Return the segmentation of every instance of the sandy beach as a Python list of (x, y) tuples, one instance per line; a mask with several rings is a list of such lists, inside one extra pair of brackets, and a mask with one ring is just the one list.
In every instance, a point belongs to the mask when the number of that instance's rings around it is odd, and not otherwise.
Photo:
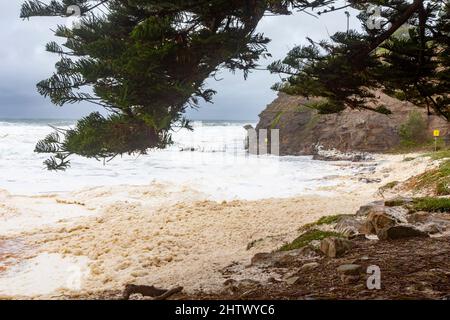
[[(163, 287), (183, 286), (186, 292), (212, 291), (220, 287), (224, 281), (221, 270), (230, 265), (245, 269), (254, 253), (273, 250), (296, 237), (299, 227), (326, 215), (353, 214), (360, 206), (383, 196), (377, 191), (385, 184), (394, 181), (403, 181), (436, 165), (431, 159), (412, 155), (377, 155), (373, 161), (359, 163), (337, 162), (335, 166), (348, 168), (354, 175), (327, 177), (335, 183), (333, 187), (322, 186), (303, 195), (287, 198), (274, 198), (259, 200), (212, 201), (203, 193), (185, 185), (155, 183), (145, 186), (111, 186), (95, 187), (66, 193), (35, 196), (14, 196), (5, 191), (0, 192), (0, 294), (1, 298), (53, 298), (85, 296), (95, 297), (100, 291), (121, 290), (127, 284), (142, 284)], [(411, 161), (403, 161), (407, 157), (416, 159)]]

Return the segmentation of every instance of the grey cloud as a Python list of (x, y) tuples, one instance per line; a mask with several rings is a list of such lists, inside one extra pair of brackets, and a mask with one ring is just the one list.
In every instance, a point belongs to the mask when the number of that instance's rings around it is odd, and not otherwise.
[[(0, 118), (77, 118), (97, 109), (89, 105), (68, 105), (61, 108), (53, 106), (48, 99), (43, 99), (36, 91), (36, 83), (52, 74), (57, 57), (44, 51), (45, 42), (54, 40), (51, 29), (58, 23), (65, 23), (62, 18), (35, 18), (23, 21), (19, 17), (20, 6), (22, 1), (8, 1), (2, 0), (0, 6)], [(219, 92), (214, 99), (214, 104), (202, 103), (200, 110), (190, 110), (187, 116), (193, 119), (255, 120), (264, 107), (277, 96), (270, 88), (280, 78), (263, 71), (254, 71), (246, 82), (240, 72), (234, 75), (226, 71), (222, 71), (220, 77), (224, 79), (220, 82), (213, 79), (208, 80), (207, 86)], [(262, 68), (274, 60), (283, 58), (286, 53), (294, 46), (304, 43), (307, 36), (316, 39), (322, 39), (335, 32), (346, 28), (346, 18), (342, 11), (316, 19), (304, 13), (285, 17), (265, 17), (257, 30), (272, 39), (269, 49), (274, 58), (261, 61)]]

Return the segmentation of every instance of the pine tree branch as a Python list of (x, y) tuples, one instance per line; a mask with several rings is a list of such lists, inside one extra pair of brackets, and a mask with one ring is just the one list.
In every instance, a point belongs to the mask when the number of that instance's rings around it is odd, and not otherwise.
[(355, 63), (357, 63), (369, 55), (375, 50), (384, 42), (387, 40), (401, 27), (418, 11), (421, 5), (423, 6), (423, 0), (415, 0), (413, 4), (411, 4), (408, 8), (392, 25), (388, 30), (371, 42), (371, 44), (359, 52), (356, 53), (355, 59)]

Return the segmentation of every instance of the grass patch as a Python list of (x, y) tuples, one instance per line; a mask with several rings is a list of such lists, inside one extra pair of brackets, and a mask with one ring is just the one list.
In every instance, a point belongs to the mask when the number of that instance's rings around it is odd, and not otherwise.
[(399, 185), (400, 182), (398, 181), (394, 181), (390, 182), (379, 188), (379, 191), (383, 192), (389, 190), (393, 189), (394, 188), (398, 185)]
[[(430, 157), (435, 160), (450, 158), (449, 154), (450, 150), (446, 144), (445, 140), (442, 138), (438, 138), (436, 145), (434, 139), (430, 138), (424, 142), (404, 141), (397, 146), (388, 151), (388, 153), (393, 154), (423, 153), (422, 157)], [(417, 158), (410, 157), (406, 157), (402, 160), (406, 162), (415, 160)], [(438, 151), (435, 151), (436, 146)]]
[(436, 152), (430, 153), (425, 154), (424, 156), (432, 158), (434, 160), (450, 159), (450, 149), (444, 149), (446, 150), (441, 150)]
[(435, 198), (430, 197), (426, 198), (419, 198), (414, 200), (413, 205), (413, 209), (416, 211), (437, 212), (450, 212), (450, 198)]
[(353, 216), (354, 215), (339, 214), (341, 215), (336, 215), (321, 217), (318, 221), (311, 223), (305, 225), (300, 228), (299, 231), (306, 231), (318, 226), (334, 224), (339, 222), (342, 218), (347, 217)]
[(390, 207), (396, 207), (405, 205), (405, 200), (399, 199), (395, 199), (391, 200), (385, 201), (385, 206)]
[(437, 195), (450, 195), (450, 160), (445, 161), (436, 169), (428, 171), (421, 175), (415, 178), (413, 184), (412, 182), (412, 187), (416, 189), (430, 189), (434, 190)]
[(327, 225), (336, 223), (340, 221), (343, 217), (348, 217), (352, 215), (334, 215), (332, 216), (326, 216), (321, 218), (317, 221), (316, 225)]
[(450, 195), (450, 179), (447, 179), (447, 181), (442, 181), (437, 184), (436, 191), (437, 195)]
[[(434, 142), (431, 141), (420, 144), (418, 143), (406, 144), (408, 143), (401, 144), (395, 147), (394, 147), (387, 152), (389, 154), (396, 154), (400, 155), (402, 154), (419, 153), (430, 154), (434, 151), (435, 147)], [(411, 157), (407, 157), (402, 161), (412, 161), (416, 159)], [(442, 149), (444, 146), (444, 144), (438, 144), (438, 150)]]
[(289, 251), (302, 248), (306, 246), (310, 243), (315, 240), (319, 240), (319, 241), (329, 237), (342, 237), (342, 234), (334, 232), (323, 231), (314, 229), (315, 230), (310, 230), (306, 232), (301, 235), (296, 239), (290, 243), (283, 246), (278, 250), (281, 251)]
[(424, 118), (421, 113), (417, 111), (414, 111), (409, 114), (407, 121), (400, 126), (399, 133), (401, 140), (401, 146), (408, 148), (409, 147), (414, 147), (425, 143), (431, 139), (428, 136), (427, 128), (427, 124)]
[(345, 108), (341, 105), (333, 102), (326, 99), (322, 99), (324, 100), (310, 102), (306, 104), (306, 106), (312, 109), (316, 109), (317, 110), (319, 114), (334, 114), (342, 112)]

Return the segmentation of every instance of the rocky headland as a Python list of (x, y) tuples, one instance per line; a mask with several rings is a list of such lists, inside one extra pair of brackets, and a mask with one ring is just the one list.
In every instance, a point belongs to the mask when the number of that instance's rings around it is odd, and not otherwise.
[(401, 142), (400, 127), (406, 123), (410, 114), (417, 113), (421, 115), (425, 124), (425, 134), (432, 139), (434, 130), (441, 130), (441, 141), (449, 143), (449, 123), (435, 115), (428, 115), (426, 109), (416, 107), (411, 103), (395, 99), (380, 92), (376, 92), (377, 99), (393, 113), (388, 115), (366, 110), (346, 110), (338, 114), (319, 114), (317, 110), (305, 106), (318, 99), (307, 99), (303, 97), (286, 95), (282, 93), (259, 115), (260, 119), (256, 129), (280, 129), (280, 155), (317, 155), (318, 149), (325, 150), (334, 150), (345, 153), (352, 152), (370, 152), (374, 153), (387, 152), (400, 146)]

